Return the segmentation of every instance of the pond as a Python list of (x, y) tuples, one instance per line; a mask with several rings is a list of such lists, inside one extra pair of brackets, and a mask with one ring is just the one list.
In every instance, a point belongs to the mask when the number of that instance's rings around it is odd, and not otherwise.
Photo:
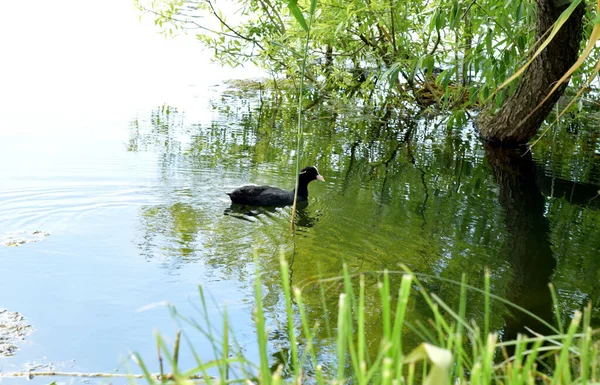
[[(367, 273), (368, 298), (373, 298), (381, 271), (400, 271), (402, 264), (421, 275), (424, 285), (454, 306), (461, 288), (447, 280), (460, 281), (463, 273), (470, 284), (481, 287), (484, 271), (490, 269), (492, 293), (506, 298), (553, 322), (549, 282), (557, 288), (563, 318), (592, 301), (594, 323), (600, 323), (599, 303), (600, 241), (600, 146), (594, 118), (564, 122), (552, 128), (530, 152), (485, 148), (472, 126), (448, 130), (442, 119), (395, 109), (374, 110), (329, 102), (306, 112), (300, 166), (316, 165), (327, 182), (310, 184), (309, 204), (297, 212), (295, 234), (290, 231), (291, 208), (262, 209), (232, 207), (225, 193), (250, 182), (292, 188), (296, 166), (296, 108), (292, 98), (277, 98), (253, 81), (225, 82), (226, 77), (237, 75), (206, 64), (202, 71), (217, 71), (207, 80), (188, 63), (189, 78), (179, 75), (176, 87), (145, 72), (141, 81), (133, 85), (126, 73), (119, 81), (91, 79), (91, 90), (72, 79), (59, 81), (40, 76), (42, 95), (29, 91), (5, 99), (0, 146), (0, 239), (1, 307), (23, 315), (31, 327), (9, 357), (0, 358), (0, 371), (9, 372), (35, 368), (79, 372), (138, 371), (128, 357), (132, 351), (140, 352), (154, 372), (158, 368), (153, 330), (158, 330), (171, 342), (178, 326), (164, 304), (174, 304), (180, 313), (195, 318), (199, 304), (198, 284), (209, 294), (209, 317), (217, 322), (225, 308), (248, 357), (257, 356), (252, 322), (254, 254), (263, 273), (264, 297), (273, 353), (286, 348), (283, 301), (278, 268), (281, 252), (291, 264), (293, 284), (306, 287), (309, 294), (316, 277), (340, 276), (346, 264), (351, 274)], [(540, 327), (522, 314), (496, 302), (491, 325), (509, 337), (526, 327)], [(336, 292), (325, 294), (325, 308), (318, 294), (306, 302), (314, 319), (335, 319)], [(484, 299), (474, 295), (469, 302), (469, 317), (480, 321)], [(211, 350), (197, 334), (190, 333), (191, 342), (202, 357), (210, 359)], [(413, 323), (430, 317), (423, 304), (416, 304), (409, 315)], [(371, 305), (367, 317), (374, 336), (378, 332), (380, 313)], [(189, 349), (181, 354), (182, 366), (194, 365)], [(73, 91), (52, 97), (58, 86)], [(323, 328), (323, 350), (327, 350), (327, 329)], [(35, 378), (32, 383), (47, 383), (52, 380)], [(23, 84), (15, 80), (14, 90), (22, 90)], [(392, 275), (392, 285), (397, 285), (400, 275)]]

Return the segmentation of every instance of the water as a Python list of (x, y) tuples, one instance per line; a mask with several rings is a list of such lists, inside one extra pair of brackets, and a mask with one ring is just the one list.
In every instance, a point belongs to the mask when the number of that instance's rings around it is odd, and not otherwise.
[[(0, 306), (22, 313), (36, 330), (19, 344), (15, 356), (0, 359), (0, 371), (17, 371), (36, 365), (71, 371), (96, 372), (127, 371), (129, 352), (139, 351), (155, 372), (157, 368), (153, 329), (172, 339), (177, 327), (163, 303), (173, 303), (182, 315), (197, 316), (197, 285), (202, 285), (211, 296), (210, 317), (216, 321), (225, 305), (248, 357), (256, 357), (252, 320), (254, 251), (264, 272), (264, 292), (273, 352), (286, 348), (281, 292), (278, 280), (278, 260), (281, 251), (291, 263), (293, 283), (312, 293), (315, 277), (339, 275), (345, 262), (351, 273), (399, 270), (402, 263), (420, 274), (458, 280), (464, 272), (471, 283), (479, 286), (486, 267), (491, 270), (493, 291), (550, 319), (549, 281), (557, 287), (565, 315), (591, 301), (598, 304), (599, 191), (600, 177), (597, 138), (585, 123), (576, 129), (566, 123), (547, 135), (533, 150), (533, 156), (485, 149), (470, 126), (450, 131), (437, 119), (414, 118), (341, 106), (329, 106), (308, 111), (301, 164), (315, 164), (327, 182), (310, 184), (310, 204), (298, 212), (296, 237), (289, 232), (290, 209), (232, 209), (225, 193), (248, 182), (292, 188), (296, 147), (294, 103), (278, 102), (256, 90), (242, 90), (222, 80), (241, 74), (210, 65), (191, 40), (166, 41), (153, 35), (151, 26), (137, 24), (130, 9), (115, 1), (101, 9), (77, 2), (59, 3), (64, 13), (58, 22), (49, 22), (45, 3), (33, 14), (35, 22), (19, 36), (19, 41), (1, 41), (13, 52), (22, 52), (4, 73), (0, 125), (0, 236), (36, 240), (16, 247), (0, 247)], [(495, 303), (491, 326), (510, 336), (532, 321)], [(334, 317), (337, 287), (333, 285), (324, 311), (317, 296), (309, 297), (307, 304), (314, 318)], [(449, 283), (425, 277), (424, 284), (451, 304), (456, 303), (460, 289)], [(469, 316), (480, 320), (483, 299), (473, 295)], [(411, 309), (411, 320), (427, 319), (426, 306), (417, 302)], [(380, 315), (374, 306), (366, 314), (375, 336)], [(196, 349), (207, 360), (211, 352), (197, 335), (192, 334)], [(376, 273), (368, 275), (367, 298), (374, 302)], [(194, 364), (187, 349), (180, 358), (184, 367)], [(96, 17), (83, 22), (78, 15), (95, 13)], [(105, 36), (104, 29), (107, 19), (115, 25)], [(77, 44), (86, 54), (68, 49)], [(48, 383), (47, 379), (36, 378), (33, 383)], [(598, 324), (598, 307), (592, 315)], [(81, 34), (69, 33), (76, 26)]]

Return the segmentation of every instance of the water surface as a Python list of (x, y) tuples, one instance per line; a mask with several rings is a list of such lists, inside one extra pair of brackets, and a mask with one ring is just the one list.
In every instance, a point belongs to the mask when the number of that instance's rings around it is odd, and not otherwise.
[[(188, 63), (189, 78), (179, 74), (173, 84), (165, 82), (171, 71), (135, 79), (146, 88), (139, 89), (113, 80), (88, 89), (67, 76), (65, 93), (53, 93), (61, 83), (42, 75), (42, 97), (25, 80), (12, 82), (22, 97), (6, 99), (0, 135), (0, 236), (38, 240), (15, 247), (0, 247), (0, 306), (22, 313), (36, 330), (21, 343), (14, 357), (0, 359), (1, 371), (18, 371), (37, 364), (62, 370), (94, 372), (126, 371), (129, 353), (138, 350), (156, 372), (154, 329), (171, 338), (177, 326), (161, 303), (169, 301), (183, 314), (195, 316), (198, 303), (197, 285), (202, 285), (211, 296), (210, 317), (217, 320), (225, 305), (248, 357), (256, 357), (251, 315), (256, 252), (263, 275), (265, 302), (271, 332), (271, 351), (286, 350), (278, 267), (280, 252), (291, 262), (293, 285), (303, 285), (310, 294), (316, 277), (340, 275), (345, 263), (352, 274), (367, 273), (368, 299), (375, 301), (377, 276), (382, 270), (400, 271), (400, 263), (421, 274), (460, 281), (463, 272), (471, 284), (479, 286), (485, 269), (491, 269), (493, 293), (504, 296), (552, 321), (548, 283), (556, 285), (565, 316), (600, 296), (598, 280), (600, 148), (592, 123), (560, 124), (529, 153), (493, 150), (480, 143), (472, 126), (449, 130), (441, 119), (424, 117), (404, 111), (327, 105), (307, 111), (300, 164), (317, 166), (328, 182), (310, 184), (309, 205), (298, 212), (295, 236), (289, 231), (290, 208), (263, 209), (231, 207), (225, 193), (248, 182), (292, 188), (296, 164), (295, 103), (256, 89), (243, 89), (222, 80), (233, 74), (210, 66), (220, 77), (206, 79)], [(495, 303), (492, 326), (508, 337), (535, 323)], [(312, 318), (334, 319), (338, 287), (332, 285), (325, 310), (318, 295), (306, 301)], [(456, 304), (460, 289), (447, 282), (424, 277), (425, 285), (451, 304)], [(468, 317), (481, 320), (484, 299), (472, 295)], [(429, 315), (423, 303), (412, 305), (409, 322), (425, 321)], [(377, 334), (380, 314), (375, 303), (366, 312), (373, 335)], [(211, 353), (202, 339), (191, 333), (196, 349), (207, 360)], [(323, 327), (321, 349), (328, 351), (328, 330)], [(188, 351), (181, 356), (183, 366), (194, 364)], [(392, 285), (399, 283), (399, 275), (392, 275)], [(418, 337), (408, 337), (410, 343), (418, 343)], [(35, 238), (37, 230), (49, 235)], [(592, 315), (598, 324), (598, 307)], [(48, 383), (37, 377), (33, 383)]]

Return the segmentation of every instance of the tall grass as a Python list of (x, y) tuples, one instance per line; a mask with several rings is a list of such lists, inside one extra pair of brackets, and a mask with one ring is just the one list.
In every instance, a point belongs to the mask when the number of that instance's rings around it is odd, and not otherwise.
[[(263, 302), (261, 272), (257, 269), (254, 289), (255, 295), (254, 322), (258, 344), (258, 356), (248, 357), (237, 340), (225, 311), (217, 327), (208, 315), (207, 302), (201, 289), (201, 322), (181, 316), (173, 308), (173, 314), (202, 333), (208, 340), (213, 352), (212, 360), (203, 361), (190, 345), (197, 364), (188, 370), (178, 367), (176, 353), (157, 335), (158, 346), (172, 369), (172, 373), (157, 379), (151, 375), (141, 357), (137, 357), (148, 383), (207, 384), (236, 383), (277, 385), (283, 383), (382, 385), (407, 384), (443, 385), (448, 384), (505, 384), (509, 385), (542, 384), (600, 384), (599, 359), (600, 344), (591, 325), (591, 306), (574, 313), (569, 325), (552, 335), (519, 336), (515, 341), (501, 341), (497, 332), (489, 330), (490, 303), (499, 299), (490, 293), (490, 274), (486, 271), (483, 290), (469, 286), (465, 277), (455, 285), (460, 285), (460, 299), (456, 309), (444, 302), (439, 296), (428, 292), (417, 276), (407, 268), (393, 274), (402, 274), (398, 291), (392, 292), (389, 271), (382, 272), (378, 291), (379, 303), (366, 305), (364, 276), (351, 276), (346, 268), (339, 280), (340, 290), (335, 325), (327, 325), (334, 334), (330, 340), (333, 348), (326, 354), (316, 349), (317, 333), (326, 321), (310, 319), (301, 289), (290, 285), (289, 265), (282, 255), (280, 274), (289, 349), (285, 362), (274, 366), (269, 354), (269, 336)], [(408, 326), (406, 321), (412, 301), (426, 302), (431, 312), (431, 330), (422, 325), (412, 329), (427, 341), (408, 352), (403, 343)], [(483, 328), (466, 318), (467, 303), (473, 292), (484, 297)], [(365, 313), (375, 305), (381, 312), (381, 333), (376, 341), (369, 341)]]

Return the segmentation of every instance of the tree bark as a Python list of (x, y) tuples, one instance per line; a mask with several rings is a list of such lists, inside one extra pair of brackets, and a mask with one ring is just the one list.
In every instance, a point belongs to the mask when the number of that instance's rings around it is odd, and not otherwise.
[[(535, 134), (555, 104), (564, 92), (568, 83), (563, 83), (549, 98), (545, 103), (530, 116), (528, 116), (543, 100), (557, 81), (561, 78), (577, 59), (581, 41), (582, 27), (582, 17), (584, 13), (584, 1), (577, 7), (549, 44), (533, 61), (521, 77), (515, 93), (506, 100), (497, 113), (492, 113), (491, 106), (484, 110), (480, 116), (478, 123), (480, 133), (483, 139), (487, 141), (507, 145), (515, 145), (527, 143)], [(536, 41), (547, 39), (543, 36), (552, 26), (569, 4), (559, 7), (555, 6), (556, 0), (537, 0), (537, 20), (535, 37)]]

